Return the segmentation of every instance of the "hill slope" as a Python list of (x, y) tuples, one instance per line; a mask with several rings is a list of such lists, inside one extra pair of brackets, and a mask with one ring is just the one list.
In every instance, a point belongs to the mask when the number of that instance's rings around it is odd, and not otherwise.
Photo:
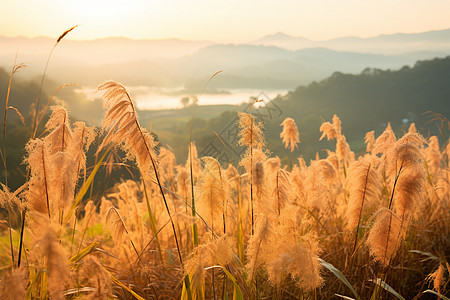
[[(450, 118), (450, 56), (446, 58), (418, 62), (412, 67), (404, 67), (395, 71), (390, 70), (368, 69), (357, 75), (345, 74), (337, 72), (322, 81), (299, 87), (293, 91), (272, 101), (280, 109), (269, 118), (264, 118), (266, 136), (268, 147), (275, 156), (286, 157), (290, 154), (283, 149), (279, 136), (281, 130), (280, 124), (285, 117), (292, 117), (296, 121), (300, 132), (300, 152), (296, 151), (296, 155), (303, 154), (307, 161), (327, 145), (326, 141), (317, 142), (320, 136), (319, 127), (324, 120), (331, 120), (333, 114), (337, 114), (342, 119), (343, 131), (353, 150), (358, 152), (364, 149), (363, 139), (366, 132), (373, 130), (379, 135), (390, 121), (397, 134), (408, 129), (410, 123), (415, 122), (418, 129), (425, 136), (440, 135), (435, 124), (430, 124), (431, 116), (423, 113), (430, 111), (442, 114), (445, 118)], [(218, 141), (216, 146), (220, 147), (220, 142), (212, 131), (221, 132), (236, 116), (236, 111), (246, 111), (245, 105), (231, 111), (222, 113), (219, 117), (208, 120), (199, 115), (193, 128), (193, 138), (201, 150), (212, 141)], [(183, 155), (187, 153), (189, 121), (173, 123), (169, 134), (163, 127), (159, 133), (159, 125), (154, 124), (153, 128), (162, 143), (171, 145), (179, 158), (183, 159)], [(268, 113), (262, 108), (258, 111), (252, 110), (255, 115)], [(449, 131), (445, 131), (442, 138), (447, 141)], [(164, 119), (158, 119), (159, 124), (164, 124)], [(150, 116), (153, 112), (141, 112)]]
[(372, 128), (383, 126), (388, 122), (396, 124), (415, 122), (422, 124), (426, 118), (422, 114), (428, 111), (439, 112), (449, 118), (450, 115), (450, 57), (418, 62), (412, 68), (404, 67), (397, 71), (374, 69), (367, 69), (358, 75), (345, 74), (338, 72), (324, 80), (300, 87), (275, 101), (287, 111), (293, 112), (298, 117), (303, 117), (309, 114), (317, 114), (329, 119), (334, 114), (339, 115), (342, 119), (345, 127), (359, 135)]

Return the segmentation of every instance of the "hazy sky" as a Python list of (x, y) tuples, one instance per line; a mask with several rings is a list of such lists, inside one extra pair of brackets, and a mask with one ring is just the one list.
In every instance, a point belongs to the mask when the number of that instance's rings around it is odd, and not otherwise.
[(137, 39), (148, 38), (165, 38), (204, 39), (218, 41), (242, 41), (253, 40), (265, 35), (280, 31), (291, 35), (320, 40), (351, 35), (365, 37), (401, 32), (409, 33), (450, 28), (450, 0), (444, 0), (265, 0), (114, 0), (0, 0), (0, 36), (25, 36), (29, 37), (44, 36), (56, 37), (66, 29), (76, 24), (82, 25), (67, 38), (76, 39), (92, 39), (113, 36), (124, 36)]

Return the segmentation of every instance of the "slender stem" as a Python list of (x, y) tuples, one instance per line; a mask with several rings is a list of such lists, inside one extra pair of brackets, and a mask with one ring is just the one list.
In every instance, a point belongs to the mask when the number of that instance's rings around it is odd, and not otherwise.
[(39, 104), (43, 86), (44, 81), (49, 63), (52, 54), (58, 43), (59, 42), (55, 43), (50, 52), (46, 62), (39, 89), (37, 99), (36, 97), (35, 110), (33, 120), (33, 124), (32, 131), (31, 140), (32, 138), (33, 140), (36, 135), (37, 129), (37, 119)]
[[(135, 252), (140, 263), (147, 278), (149, 282), (151, 281), (149, 276), (145, 270), (145, 267), (141, 259), (141, 257), (136, 248), (134, 242), (133, 242), (129, 233), (126, 227), (124, 222), (121, 217), (118, 211), (113, 207), (112, 208), (112, 209), (117, 215), (126, 233)], [(155, 296), (158, 300), (158, 297), (154, 288), (152, 284), (150, 284), (150, 285)]]
[(12, 237), (12, 232), (11, 217), (11, 213), (9, 208), (8, 211), (9, 234), (10, 244), (11, 255), (12, 267), (14, 268), (15, 259), (14, 258), (13, 242)]
[(148, 154), (150, 158), (155, 175), (160, 192), (171, 223), (172, 227), (177, 248), (178, 255), (180, 260), (181, 265), (183, 263), (181, 253), (179, 246), (177, 235), (175, 228), (175, 227), (172, 216), (170, 212), (160, 180), (156, 164), (150, 150), (139, 124), (136, 115), (136, 111), (133, 103), (130, 96), (129, 96), (128, 92), (125, 92), (130, 104), (135, 122), (145, 146)]
[[(189, 152), (190, 172), (191, 192), (191, 208), (192, 216), (195, 217), (196, 215), (195, 201), (194, 192), (194, 184), (193, 171), (192, 150), (192, 146), (190, 141), (189, 146)], [(194, 222), (192, 226), (193, 232), (193, 239), (194, 247), (198, 245), (198, 231), (197, 224)]]
[[(396, 185), (398, 181), (398, 179), (401, 173), (403, 165), (403, 161), (398, 172), (396, 175), (396, 176), (391, 197), (390, 200), (389, 206), (389, 210), (390, 210), (393, 202), (393, 198), (395, 191)], [(391, 230), (392, 222), (392, 210), (390, 216), (389, 220), (389, 224), (387, 238), (384, 254), (384, 258), (386, 259), (387, 251), (389, 244), (389, 239)], [(385, 274), (386, 273), (387, 273), (390, 263), (390, 258), (387, 266)]]
[(280, 197), (279, 192), (279, 172), (277, 171), (276, 181), (277, 197), (277, 205), (278, 213), (278, 217), (280, 217), (281, 211)]
[(44, 149), (42, 146), (42, 157), (43, 169), (44, 177), (43, 175), (45, 189), (46, 193), (46, 201), (48, 213), (49, 219), (51, 219), (49, 203), (48, 187), (47, 184), (46, 170), (45, 165), (45, 159), (44, 155), (45, 155)]
[(358, 235), (362, 213), (362, 209), (363, 210), (366, 193), (368, 180), (370, 168), (371, 168), (371, 165), (369, 164), (366, 175), (364, 188), (363, 192), (363, 196), (361, 206), (359, 212), (358, 220), (358, 224), (356, 228), (355, 235), (355, 239), (352, 252), (353, 254), (356, 248)]
[(291, 151), (290, 156), (290, 166), (289, 170), (292, 171), (293, 165), (293, 151)]
[(253, 237), (254, 233), (254, 217), (253, 198), (253, 161), (252, 157), (253, 151), (253, 118), (251, 122), (250, 141), (250, 188), (251, 216), (252, 225), (251, 228), (251, 234)]
[(390, 200), (389, 204), (388, 209), (392, 209), (391, 208), (393, 201), (393, 199), (394, 195), (397, 182), (402, 170), (403, 164), (400, 167), (400, 168), (396, 176), (394, 183), (393, 189)]
[(239, 176), (236, 184), (236, 188), (238, 193), (238, 221), (239, 219), (238, 226), (238, 243), (239, 259), (244, 263), (245, 263), (244, 258), (245, 260), (244, 250), (243, 235), (243, 230), (242, 223), (243, 219), (242, 212), (242, 203), (241, 182), (241, 177)]
[(21, 257), (23, 245), (23, 241), (24, 231), (26, 215), (26, 211), (24, 208), (22, 215), (22, 223), (20, 237), (19, 247), (18, 262), (18, 267), (20, 267), (21, 261)]
[[(125, 94), (128, 100), (131, 107), (131, 113), (133, 116), (136, 128), (138, 129), (152, 164), (152, 166), (161, 195), (163, 199), (164, 204), (170, 220), (173, 232), (178, 254), (180, 261), (181, 266), (183, 266), (183, 261), (179, 244), (177, 234), (171, 213), (169, 208), (167, 202), (162, 186), (156, 165), (155, 161), (152, 154), (149, 146), (142, 131), (140, 126), (136, 115), (136, 111), (133, 103), (129, 94), (125, 90)], [(184, 279), (187, 290), (190, 288), (190, 283), (189, 276), (185, 275)], [(189, 289), (188, 294), (188, 298), (191, 299), (192, 297)]]
[[(144, 138), (142, 131), (140, 131), (141, 134), (148, 152), (154, 171), (155, 175), (159, 188), (160, 192), (162, 196), (165, 207), (169, 216), (174, 235), (175, 243), (176, 241), (177, 250), (181, 265), (183, 262), (180, 249), (176, 231), (172, 216), (166, 200), (165, 195), (163, 191), (159, 176), (156, 166), (155, 162), (152, 156), (149, 148)], [(137, 118), (136, 121), (137, 126), (139, 126), (137, 122)]]
[[(226, 234), (226, 223), (227, 207), (228, 203), (224, 200), (228, 199), (228, 195), (224, 195), (223, 202), (223, 209), (222, 213), (223, 223), (223, 233)], [(221, 168), (220, 164), (217, 162), (219, 174), (219, 180), (221, 185), (221, 189), (224, 193), (224, 188), (222, 175)]]
[(147, 210), (149, 215), (149, 225), (153, 233), (156, 240), (157, 245), (159, 254), (163, 268), (164, 266), (164, 261), (163, 259), (161, 247), (158, 236), (158, 233), (156, 229), (156, 223), (154, 215), (151, 209), (147, 192), (145, 181), (143, 179), (143, 185), (144, 193), (146, 201)]
[[(155, 162), (146, 141), (141, 130), (138, 122), (136, 116), (135, 118), (136, 126), (138, 127), (146, 148), (147, 152), (149, 155), (155, 175), (163, 200), (166, 209), (169, 217), (174, 235), (174, 237), (176, 244), (178, 254), (180, 261), (180, 263), (183, 267), (183, 262), (182, 258), (179, 244), (175, 227), (172, 216), (169, 209), (164, 193), (162, 187), (156, 166)], [(190, 282), (189, 277), (187, 274), (184, 279), (186, 287), (190, 289)], [(133, 109), (134, 114), (135, 112), (134, 106), (130, 98), (127, 92), (127, 96), (129, 97), (131, 105)], [(190, 290), (188, 290), (188, 299), (191, 299), (191, 295)]]
[(74, 238), (76, 227), (77, 219), (76, 215), (76, 211), (75, 210), (74, 219), (74, 224), (72, 234), (71, 244), (70, 251), (70, 257), (72, 257), (72, 252), (74, 240)]
[(6, 120), (9, 101), (10, 93), (12, 82), (13, 75), (16, 67), (16, 63), (18, 54), (17, 50), (13, 66), (11, 72), (9, 80), (6, 98), (5, 103), (4, 115), (3, 122), (3, 151), (4, 155), (2, 155), (4, 167), (5, 177), (5, 186), (8, 186), (7, 171), (7, 164), (6, 143)]

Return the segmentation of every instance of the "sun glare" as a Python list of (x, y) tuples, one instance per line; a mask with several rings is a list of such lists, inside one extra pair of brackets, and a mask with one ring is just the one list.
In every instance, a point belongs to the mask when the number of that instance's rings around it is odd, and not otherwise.
[(57, 5), (62, 9), (69, 15), (70, 15), (71, 19), (75, 19), (80, 22), (112, 21), (119, 16), (127, 16), (131, 12), (133, 7), (132, 2), (123, 1), (117, 0), (98, 0), (94, 1), (86, 0), (79, 0), (75, 1), (57, 1)]

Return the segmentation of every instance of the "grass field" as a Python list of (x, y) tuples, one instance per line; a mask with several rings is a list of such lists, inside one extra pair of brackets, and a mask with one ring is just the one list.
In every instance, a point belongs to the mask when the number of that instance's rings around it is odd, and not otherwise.
[[(448, 299), (450, 241), (449, 178), (449, 143), (439, 144), (437, 137), (423, 138), (412, 125), (404, 136), (396, 137), (389, 125), (378, 138), (371, 131), (365, 136), (366, 152), (358, 156), (350, 149), (337, 116), (320, 127), (322, 137), (335, 142), (335, 148), (327, 150), (327, 157), (306, 163), (301, 157), (290, 156), (288, 165), (282, 165), (280, 159), (268, 156), (262, 125), (256, 122), (250, 111), (239, 114), (239, 144), (246, 149), (238, 165), (222, 166), (215, 157), (199, 157), (193, 140), (185, 164), (177, 164), (175, 155), (167, 148), (161, 146), (157, 152), (153, 135), (141, 126), (129, 94), (121, 84), (109, 80), (98, 88), (104, 99), (105, 115), (100, 133), (81, 122), (71, 123), (65, 108), (55, 106), (42, 134), (31, 138), (26, 147), (27, 183), (15, 191), (8, 190), (7, 182), (2, 183), (1, 202), (2, 207), (0, 292), (3, 299), (131, 299), (372, 299)], [(98, 198), (92, 196), (102, 178), (96, 176), (98, 170), (104, 168), (110, 176), (118, 166), (138, 169), (141, 178), (121, 182)], [(280, 128), (280, 137), (289, 151), (302, 146), (295, 121), (287, 117)], [(86, 152), (95, 139), (100, 139), (94, 165), (86, 165)], [(118, 146), (128, 154), (125, 162), (115, 160)]]

